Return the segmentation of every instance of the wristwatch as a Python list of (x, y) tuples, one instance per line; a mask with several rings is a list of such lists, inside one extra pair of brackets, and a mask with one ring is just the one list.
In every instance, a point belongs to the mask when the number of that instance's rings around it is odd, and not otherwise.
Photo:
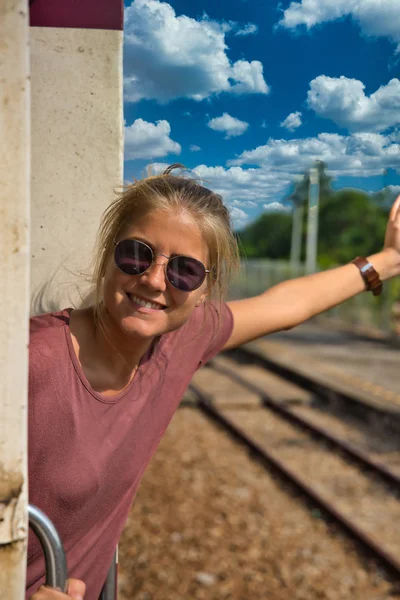
[(370, 262), (366, 258), (362, 257), (357, 257), (350, 262), (356, 265), (359, 269), (365, 283), (367, 291), (372, 291), (373, 295), (377, 296), (381, 294), (383, 285), (378, 273)]

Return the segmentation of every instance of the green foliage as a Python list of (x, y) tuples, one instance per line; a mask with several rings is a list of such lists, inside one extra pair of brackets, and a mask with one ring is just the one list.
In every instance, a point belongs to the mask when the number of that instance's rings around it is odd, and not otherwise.
[[(360, 190), (347, 188), (334, 192), (331, 187), (331, 178), (325, 174), (325, 164), (321, 162), (316, 164), (319, 172), (320, 193), (318, 243), (318, 263), (321, 269), (348, 262), (357, 255), (367, 256), (380, 250), (383, 244), (388, 214), (388, 206)], [(244, 255), (250, 258), (289, 259), (290, 255), (292, 220), (292, 214), (280, 213), (264, 213), (253, 223), (240, 232), (238, 236), (241, 242)], [(305, 259), (306, 236), (307, 232), (309, 176), (308, 171), (296, 185), (287, 199), (295, 205), (304, 204), (304, 212), (302, 249), (302, 259)]]
[(267, 257), (271, 259), (288, 259), (290, 254), (290, 247), (292, 218), (290, 214), (282, 213), (264, 213), (253, 223), (237, 234), (242, 252), (245, 257), (250, 258)]
[(372, 202), (368, 194), (357, 189), (342, 189), (320, 204), (318, 247), (318, 261), (321, 266), (346, 263), (358, 255), (367, 256), (382, 249), (388, 215), (386, 210)]

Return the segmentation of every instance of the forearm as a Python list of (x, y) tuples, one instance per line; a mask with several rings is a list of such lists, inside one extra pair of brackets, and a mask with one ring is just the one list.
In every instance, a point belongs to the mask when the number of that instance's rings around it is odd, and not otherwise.
[[(287, 306), (289, 301), (293, 308), (288, 315), (290, 322), (287, 327), (292, 327), (343, 302), (365, 290), (365, 284), (358, 268), (352, 263), (347, 265), (281, 283), (262, 294), (271, 298), (278, 307), (281, 303)], [(382, 282), (400, 274), (400, 254), (392, 249), (388, 249), (367, 257), (378, 273)]]

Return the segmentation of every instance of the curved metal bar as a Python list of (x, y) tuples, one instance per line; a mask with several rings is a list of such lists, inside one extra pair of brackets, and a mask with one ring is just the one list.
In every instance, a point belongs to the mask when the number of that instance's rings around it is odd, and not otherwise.
[(66, 558), (61, 540), (55, 527), (51, 521), (42, 511), (32, 504), (28, 504), (28, 509), (29, 525), (37, 536), (42, 547), (45, 559), (46, 571), (46, 581), (45, 585), (59, 589), (65, 593), (67, 585), (68, 574)]
[(118, 548), (117, 548), (114, 555), (112, 564), (111, 565), (105, 582), (100, 595), (99, 600), (117, 600), (117, 580), (118, 558)]

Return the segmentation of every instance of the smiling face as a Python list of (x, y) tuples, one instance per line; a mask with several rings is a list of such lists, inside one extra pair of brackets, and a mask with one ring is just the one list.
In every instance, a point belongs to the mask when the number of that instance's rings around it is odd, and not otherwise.
[(126, 275), (117, 269), (113, 256), (109, 259), (104, 281), (104, 298), (105, 306), (113, 324), (122, 333), (145, 341), (162, 334), (179, 328), (187, 321), (198, 303), (203, 302), (207, 294), (207, 278), (200, 287), (192, 292), (178, 290), (167, 280), (166, 273), (167, 256), (181, 255), (193, 257), (209, 268), (209, 255), (207, 245), (199, 229), (191, 217), (182, 212), (156, 211), (136, 221), (134, 225), (126, 227), (116, 241), (132, 238), (145, 242), (153, 251), (155, 259), (150, 268), (140, 275)]

